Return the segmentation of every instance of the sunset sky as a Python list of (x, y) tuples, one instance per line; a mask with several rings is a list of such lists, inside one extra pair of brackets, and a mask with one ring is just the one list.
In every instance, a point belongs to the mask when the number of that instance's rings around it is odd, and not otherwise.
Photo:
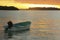
[(30, 7), (55, 7), (60, 8), (60, 0), (0, 0), (0, 6), (14, 6), (20, 9), (28, 9)]

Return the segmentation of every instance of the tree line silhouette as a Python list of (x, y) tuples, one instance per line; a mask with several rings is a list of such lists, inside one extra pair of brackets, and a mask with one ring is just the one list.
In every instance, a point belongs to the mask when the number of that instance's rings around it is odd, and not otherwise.
[(49, 7), (35, 7), (27, 9), (19, 9), (13, 6), (0, 6), (0, 10), (60, 10), (59, 8)]
[(0, 6), (0, 10), (19, 10), (19, 9), (13, 6), (8, 6), (10, 7), (6, 6)]

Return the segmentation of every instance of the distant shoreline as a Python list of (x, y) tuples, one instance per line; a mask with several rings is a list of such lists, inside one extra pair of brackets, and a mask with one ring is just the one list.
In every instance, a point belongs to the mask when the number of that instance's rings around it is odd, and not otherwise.
[(36, 7), (25, 9), (19, 9), (13, 6), (0, 6), (0, 10), (60, 10), (59, 8), (49, 7), (48, 8), (44, 7)]

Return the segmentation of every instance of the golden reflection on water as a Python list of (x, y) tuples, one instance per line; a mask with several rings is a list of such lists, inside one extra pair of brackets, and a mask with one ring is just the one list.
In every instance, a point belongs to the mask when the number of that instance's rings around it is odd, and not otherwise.
[[(56, 36), (60, 36), (60, 19), (54, 19), (51, 17), (51, 15), (48, 14), (47, 12), (46, 13), (45, 12), (42, 12), (42, 13), (41, 12), (38, 13), (38, 11), (36, 12), (35, 14), (34, 13), (29, 11), (29, 12), (26, 13), (29, 13), (30, 12), (31, 14), (29, 14), (28, 15), (26, 14), (27, 17), (26, 17), (23, 15), (25, 17), (24, 20), (20, 20), (20, 19), (18, 20), (17, 19), (15, 20), (15, 19), (11, 19), (11, 17), (8, 17), (8, 18), (0, 18), (0, 29), (4, 28), (2, 27), (3, 25), (7, 24), (8, 21), (11, 20), (15, 24), (15, 23), (23, 22), (23, 21), (31, 21), (31, 26), (30, 26), (30, 34), (31, 34), (31, 36), (47, 37), (46, 38), (50, 38), (51, 39), (51, 38), (54, 38), (55, 34)], [(37, 12), (38, 14), (36, 14)], [(19, 16), (20, 17), (20, 15)], [(34, 11), (35, 12), (35, 11)], [(41, 13), (41, 14), (40, 13)], [(13, 16), (12, 16), (13, 17)], [(51, 17), (51, 18), (50, 17)]]

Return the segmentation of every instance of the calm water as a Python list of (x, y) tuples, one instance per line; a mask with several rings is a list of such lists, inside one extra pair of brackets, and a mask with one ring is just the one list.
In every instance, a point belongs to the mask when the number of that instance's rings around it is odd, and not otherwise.
[[(60, 38), (60, 11), (51, 11), (45, 10), (47, 11), (35, 10), (21, 10), (19, 11), (0, 11), (0, 31), (1, 29), (0, 34), (0, 40), (59, 40)], [(7, 23), (10, 19), (13, 23), (25, 22), (26, 21), (31, 21), (32, 23), (30, 29), (30, 31), (25, 31), (21, 33), (17, 33), (18, 34), (14, 35), (15, 33), (13, 33), (13, 35), (11, 39), (8, 39), (6, 34), (3, 33), (5, 32), (1, 31), (5, 29), (4, 28), (3, 26), (8, 24)]]

